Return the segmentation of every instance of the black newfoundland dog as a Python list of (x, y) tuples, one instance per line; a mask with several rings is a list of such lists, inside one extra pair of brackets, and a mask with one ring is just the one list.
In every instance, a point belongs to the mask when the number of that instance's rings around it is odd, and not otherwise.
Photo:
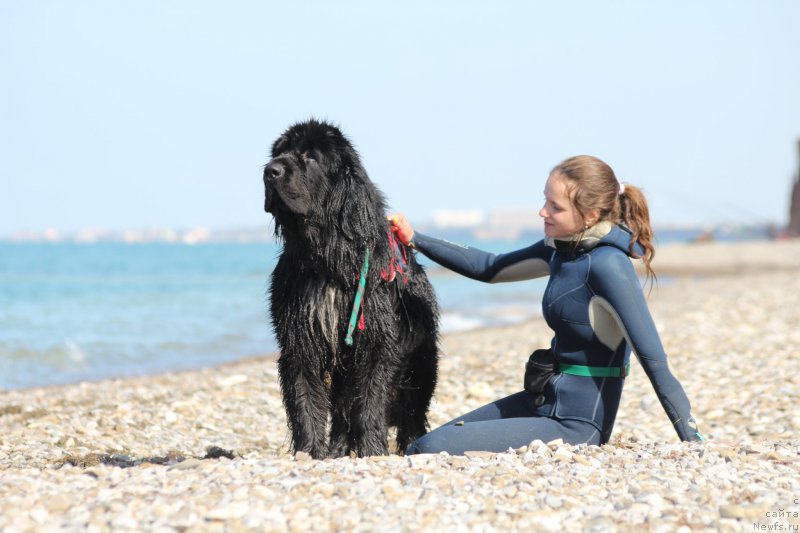
[(385, 217), (385, 201), (365, 171), (353, 146), (336, 127), (314, 119), (291, 126), (272, 146), (272, 159), (264, 168), (265, 210), (274, 216), (276, 236), (284, 245), (271, 279), (270, 304), (272, 323), (280, 349), (279, 375), (294, 451), (305, 451), (315, 458), (388, 454), (388, 426), (395, 426), (398, 452), (427, 431), (427, 412), (436, 383), (438, 354), (437, 345), (438, 311), (433, 289), (411, 251), (395, 240)]

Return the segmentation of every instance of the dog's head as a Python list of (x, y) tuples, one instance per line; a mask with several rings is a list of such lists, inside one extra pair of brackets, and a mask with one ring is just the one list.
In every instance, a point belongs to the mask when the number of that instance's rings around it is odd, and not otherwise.
[(316, 233), (337, 232), (351, 241), (371, 224), (381, 223), (384, 209), (383, 199), (368, 177), (353, 146), (337, 127), (312, 119), (292, 126), (273, 143), (272, 158), (265, 167), (263, 177), (265, 188), (265, 211), (274, 215), (277, 234), (287, 239), (287, 233), (309, 233), (309, 227)]

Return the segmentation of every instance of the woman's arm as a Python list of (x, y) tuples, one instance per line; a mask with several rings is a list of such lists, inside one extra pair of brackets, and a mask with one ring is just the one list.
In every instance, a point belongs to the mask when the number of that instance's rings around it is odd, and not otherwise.
[(432, 260), (449, 269), (468, 277), (489, 283), (517, 281), (549, 275), (549, 260), (554, 250), (546, 248), (543, 241), (526, 248), (509, 253), (497, 255), (477, 249), (424, 235), (415, 231), (404, 215), (398, 213), (387, 216), (392, 230), (403, 244), (416, 248)]
[(461, 245), (415, 232), (413, 241), (415, 248), (440, 265), (470, 278), (490, 283), (518, 281), (541, 277), (549, 275), (548, 261), (554, 250), (546, 247), (543, 240), (533, 245), (510, 253), (494, 254), (470, 247)]
[[(630, 260), (625, 254), (610, 248), (599, 248), (592, 255), (592, 262), (588, 281), (595, 294), (592, 304), (599, 304), (611, 313), (638, 359), (650, 381), (662, 405), (681, 440), (704, 440), (691, 413), (690, 403), (681, 384), (670, 371), (666, 354), (648, 308), (637, 277)], [(594, 301), (596, 297), (602, 301)]]

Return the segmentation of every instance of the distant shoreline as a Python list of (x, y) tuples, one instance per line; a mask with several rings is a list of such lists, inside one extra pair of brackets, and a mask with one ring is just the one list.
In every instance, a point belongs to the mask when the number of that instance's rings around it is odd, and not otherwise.
[[(735, 275), (747, 273), (766, 273), (778, 271), (795, 271), (800, 269), (800, 239), (772, 240), (736, 242), (717, 241), (692, 243), (671, 243), (657, 248), (653, 266), (657, 274), (676, 276), (719, 275)], [(641, 262), (636, 261), (637, 269), (642, 269)]]
[[(88, 244), (116, 243), (133, 244), (161, 243), (172, 244), (207, 244), (238, 243), (243, 244), (276, 242), (272, 223), (254, 227), (228, 228), (147, 228), (115, 230), (90, 228), (68, 231), (51, 229), (18, 231), (0, 235), (0, 243), (65, 243)], [(774, 224), (761, 223), (739, 224), (718, 223), (713, 224), (666, 225), (655, 228), (656, 241), (666, 244), (674, 242), (690, 242), (707, 240), (718, 241), (732, 241), (769, 240), (782, 233), (782, 228)], [(542, 238), (542, 228), (488, 228), (483, 226), (455, 227), (437, 226), (423, 223), (417, 226), (420, 231), (458, 242), (469, 242), (473, 243), (534, 241)]]

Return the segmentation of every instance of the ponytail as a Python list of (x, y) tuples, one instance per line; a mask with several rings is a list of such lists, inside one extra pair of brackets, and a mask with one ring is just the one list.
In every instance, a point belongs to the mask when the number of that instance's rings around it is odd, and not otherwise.
[[(620, 208), (620, 221), (632, 231), (632, 236), (629, 250), (632, 256), (642, 259), (646, 272), (646, 277), (651, 283), (657, 278), (651, 264), (655, 254), (654, 235), (650, 223), (649, 211), (646, 199), (640, 188), (625, 183), (619, 196)], [(645, 251), (640, 257), (634, 251), (634, 245), (638, 242)]]

